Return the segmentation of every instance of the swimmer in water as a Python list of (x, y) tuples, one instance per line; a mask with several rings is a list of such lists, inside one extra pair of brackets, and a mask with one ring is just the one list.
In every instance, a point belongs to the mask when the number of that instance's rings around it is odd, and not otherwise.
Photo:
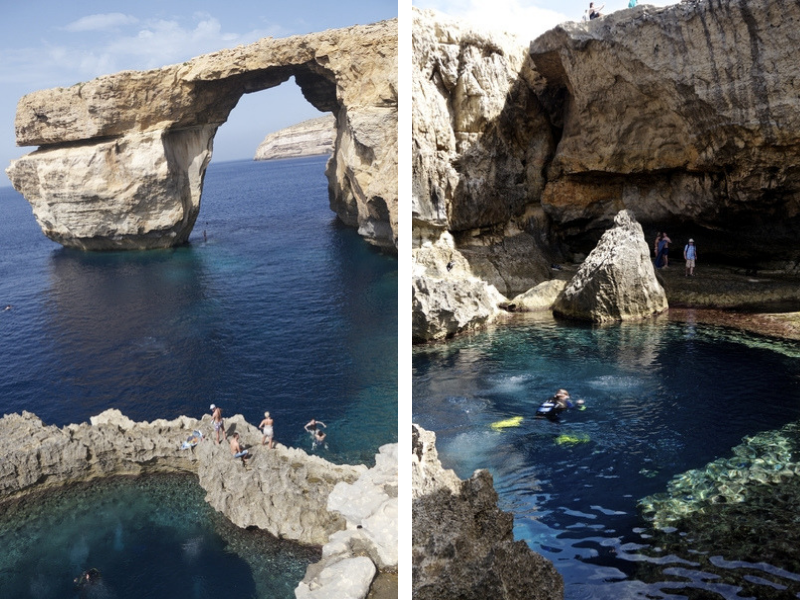
[(321, 445), (326, 449), (329, 447), (324, 442), (326, 438), (326, 434), (321, 429), (317, 429), (313, 434), (313, 438), (312, 447), (315, 448)]

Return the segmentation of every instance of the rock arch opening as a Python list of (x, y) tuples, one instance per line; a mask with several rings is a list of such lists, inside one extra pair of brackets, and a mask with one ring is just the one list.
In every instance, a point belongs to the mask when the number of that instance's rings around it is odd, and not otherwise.
[(251, 45), (201, 56), (185, 63), (148, 71), (117, 73), (67, 88), (39, 91), (24, 97), (19, 104), (15, 123), (18, 146), (40, 146), (37, 150), (13, 162), (7, 172), (15, 188), (32, 204), (34, 215), (47, 236), (65, 246), (91, 250), (165, 248), (186, 242), (198, 216), (205, 172), (210, 161), (215, 134), (244, 94), (270, 89), (294, 77), (305, 98), (317, 109), (335, 114), (337, 130), (333, 155), (326, 170), (332, 207), (346, 224), (358, 227), (360, 234), (372, 244), (396, 250), (397, 210), (397, 22), (392, 21), (281, 39), (266, 38)]

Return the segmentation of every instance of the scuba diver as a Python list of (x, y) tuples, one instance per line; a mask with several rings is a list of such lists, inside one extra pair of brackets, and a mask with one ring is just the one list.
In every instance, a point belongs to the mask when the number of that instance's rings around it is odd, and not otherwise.
[(85, 598), (89, 589), (101, 582), (101, 574), (99, 570), (95, 568), (90, 568), (82, 573), (80, 576), (74, 579), (75, 589), (80, 592), (80, 597)]
[(552, 422), (560, 422), (560, 414), (568, 409), (575, 408), (582, 410), (584, 409), (584, 402), (581, 398), (573, 403), (566, 389), (559, 389), (553, 397), (547, 400), (538, 407), (536, 411), (535, 418), (539, 419), (546, 418)]

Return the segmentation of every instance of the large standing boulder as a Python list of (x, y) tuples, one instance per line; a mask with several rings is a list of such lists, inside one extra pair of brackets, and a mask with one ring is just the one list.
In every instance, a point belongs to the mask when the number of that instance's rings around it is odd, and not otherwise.
[(440, 600), (444, 598), (458, 598), (462, 600), (483, 600), (487, 598), (502, 600), (562, 600), (564, 591), (562, 577), (551, 563), (531, 550), (524, 541), (513, 541), (513, 516), (499, 509), (491, 475), (486, 471), (477, 471), (470, 480), (462, 481), (451, 471), (442, 468), (435, 449), (435, 434), (413, 424), (412, 435), (412, 587), (415, 600)]
[(614, 321), (639, 319), (659, 313), (668, 308), (665, 291), (656, 278), (649, 248), (640, 225), (631, 211), (623, 210), (618, 213), (614, 220), (614, 227), (605, 232), (595, 248), (586, 259), (576, 274), (555, 302), (554, 313), (561, 316), (601, 323)]

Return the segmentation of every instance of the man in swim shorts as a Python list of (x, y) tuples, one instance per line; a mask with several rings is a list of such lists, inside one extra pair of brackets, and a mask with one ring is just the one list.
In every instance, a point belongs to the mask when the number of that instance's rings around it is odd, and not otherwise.
[(246, 461), (249, 457), (249, 453), (247, 449), (243, 449), (239, 441), (239, 433), (235, 432), (232, 437), (230, 444), (231, 451), (234, 458), (242, 458), (242, 462), (246, 467)]
[(265, 412), (263, 417), (265, 417), (259, 425), (259, 429), (263, 430), (262, 445), (266, 445), (267, 439), (269, 444), (268, 446), (269, 450), (273, 448), (273, 420), (270, 416), (270, 412)]
[(220, 442), (220, 429), (222, 432), (223, 436), (226, 441), (227, 439), (227, 435), (224, 426), (224, 422), (221, 415), (222, 413), (221, 408), (211, 404), (210, 408), (212, 412), (212, 422), (214, 429), (216, 433), (216, 443), (219, 444)]

